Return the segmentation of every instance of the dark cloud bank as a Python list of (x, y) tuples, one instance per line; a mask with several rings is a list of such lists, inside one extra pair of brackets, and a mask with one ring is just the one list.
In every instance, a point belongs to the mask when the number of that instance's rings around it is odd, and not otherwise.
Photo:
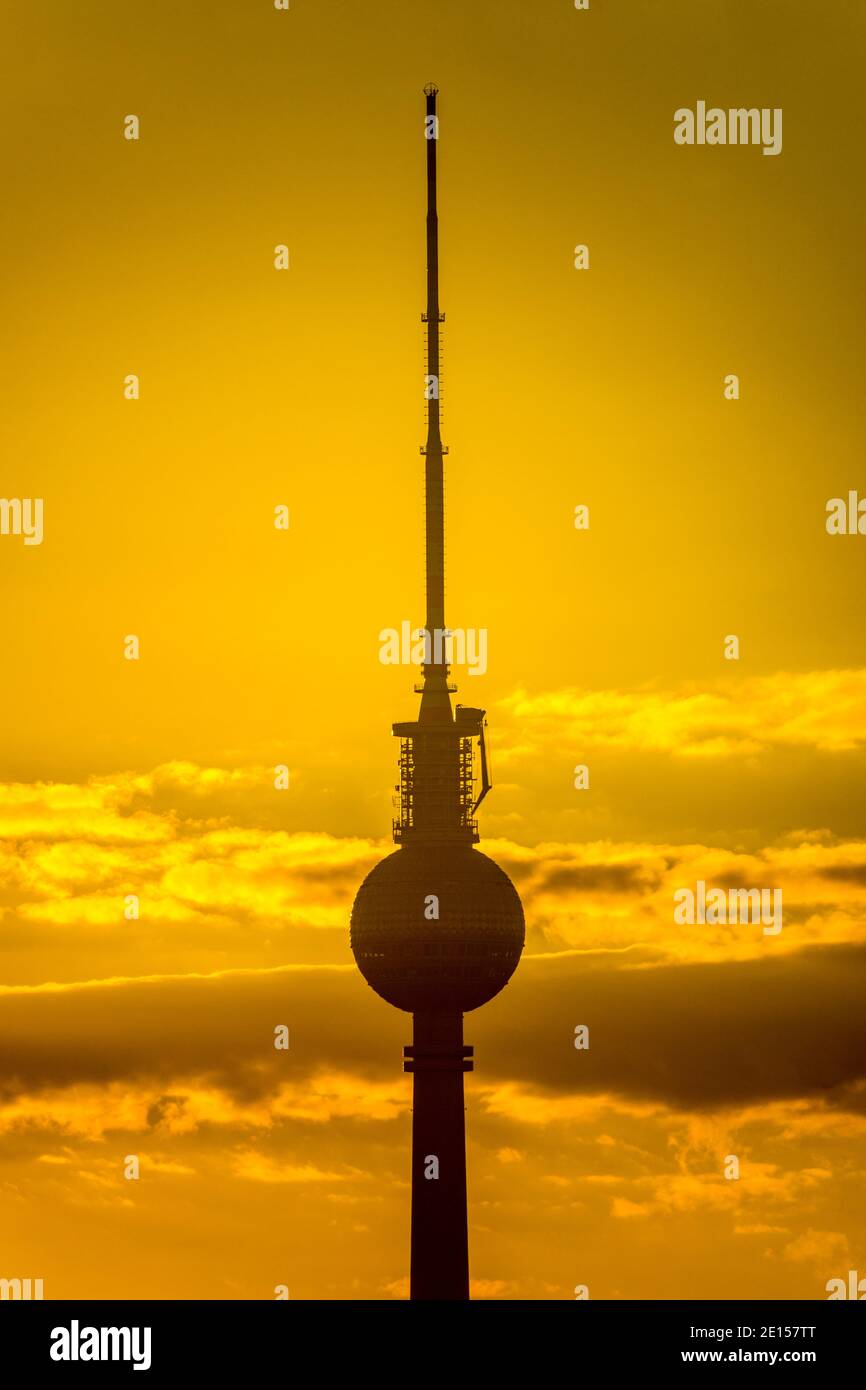
[[(487, 1082), (509, 1080), (550, 1092), (610, 1092), (678, 1107), (698, 1108), (799, 1096), (820, 1097), (848, 1109), (866, 1108), (856, 1083), (866, 1077), (866, 1021), (862, 1005), (866, 980), (866, 948), (847, 945), (812, 949), (755, 962), (633, 968), (607, 953), (525, 960), (504, 995), (465, 1021), (466, 1038), (476, 1046), (476, 1069)], [(316, 1070), (351, 1071), (380, 1080), (400, 1074), (402, 1044), (411, 1040), (411, 1019), (380, 1002), (353, 971), (289, 970), (205, 978), (180, 977), (0, 995), (0, 1092), (4, 1096), (70, 1084), (148, 1081), (169, 1086), (178, 1078), (199, 1078), (243, 1100), (265, 1096), (285, 1081), (299, 1083)], [(272, 1039), (276, 1024), (289, 1025), (290, 1052), (275, 1052)], [(590, 1026), (590, 1050), (576, 1051), (572, 1042), (577, 1023)]]

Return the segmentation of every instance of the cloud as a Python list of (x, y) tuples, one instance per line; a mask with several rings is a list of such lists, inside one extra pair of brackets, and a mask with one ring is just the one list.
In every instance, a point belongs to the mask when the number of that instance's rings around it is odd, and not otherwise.
[(739, 1224), (734, 1227), (734, 1234), (747, 1236), (751, 1235), (788, 1234), (788, 1228), (781, 1226), (771, 1225), (759, 1222), (750, 1224)]
[(823, 1269), (831, 1267), (835, 1262), (841, 1265), (846, 1264), (850, 1261), (848, 1238), (844, 1233), (824, 1230), (814, 1230), (810, 1228), (788, 1243), (782, 1251), (783, 1258), (798, 1262), (805, 1262)]
[[(707, 1110), (745, 1102), (806, 1095), (841, 1109), (861, 1110), (863, 1098), (857, 1087), (866, 1075), (866, 1025), (860, 1004), (866, 981), (866, 947), (847, 945), (809, 948), (783, 955), (766, 954), (759, 960), (728, 960), (720, 953), (712, 963), (632, 966), (628, 955), (580, 955), (525, 960), (509, 986), (508, 1008), (494, 1003), (467, 1022), (467, 1035), (488, 1058), (508, 1057), (508, 1083), (520, 1087), (523, 1106), (543, 1108), (562, 1095), (616, 1095), (637, 1102)], [(578, 1051), (573, 1046), (575, 1025), (588, 1026), (590, 1048)]]
[[(371, 866), (391, 848), (382, 841), (232, 823), (230, 815), (201, 819), (201, 807), (166, 803), (159, 812), (149, 809), (161, 792), (227, 786), (241, 815), (247, 794), (262, 781), (257, 770), (196, 769), (193, 764), (168, 764), (147, 774), (120, 773), (77, 787), (46, 784), (0, 786), (0, 803), (13, 818), (0, 851), (0, 904), (6, 949), (7, 977), (33, 983), (43, 979), (47, 960), (56, 980), (80, 979), (82, 958), (96, 977), (221, 969), (230, 965), (252, 968), (290, 962), (350, 964), (347, 927), (354, 893)], [(702, 879), (710, 886), (781, 888), (785, 927), (772, 948), (777, 955), (809, 944), (866, 940), (866, 842), (806, 830), (751, 852), (690, 841), (544, 840), (530, 847), (502, 837), (484, 844), (518, 884), (526, 909), (529, 953), (567, 949), (644, 952), (644, 958), (706, 961), (720, 956), (762, 959), (768, 944), (755, 924), (683, 927), (673, 922), (673, 893)], [(130, 894), (138, 899), (138, 917), (129, 918)]]
[(511, 762), (533, 755), (538, 746), (554, 740), (581, 748), (611, 748), (667, 752), (684, 757), (720, 758), (752, 754), (766, 747), (805, 747), (828, 751), (847, 751), (866, 745), (866, 669), (779, 672), (771, 676), (721, 679), (709, 689), (689, 685), (669, 691), (651, 687), (632, 691), (563, 689), (534, 695), (521, 689), (498, 703), (514, 730), (510, 748), (501, 750), (500, 761)]
[(715, 1209), (735, 1214), (741, 1208), (759, 1205), (765, 1210), (774, 1206), (801, 1202), (804, 1194), (815, 1188), (817, 1184), (833, 1180), (829, 1170), (804, 1170), (782, 1171), (777, 1165), (752, 1162), (744, 1167), (739, 1179), (726, 1179), (721, 1171), (666, 1174), (634, 1180), (631, 1186), (646, 1190), (646, 1198), (637, 1201), (616, 1196), (610, 1205), (613, 1219), (631, 1220), (672, 1213), (704, 1212)]
[[(466, 1020), (465, 1033), (484, 1061), (471, 1083), (482, 1087), (489, 1108), (531, 1124), (563, 1118), (578, 1120), (608, 1097), (648, 1113), (656, 1105), (702, 1110), (805, 1096), (817, 1106), (859, 1115), (865, 1110), (866, 1025), (860, 1005), (866, 982), (866, 947), (818, 947), (764, 959), (636, 968), (615, 952), (524, 960), (505, 996)], [(294, 967), (265, 971), (229, 971), (212, 975), (140, 978), (68, 985), (0, 989), (0, 1022), (8, 1058), (0, 1086), (0, 1120), (19, 1123), (44, 1092), (46, 1109), (58, 1116), (57, 1095), (63, 1088), (111, 1087), (113, 1122), (162, 1125), (208, 1123), (208, 1097), (257, 1113), (396, 1115), (408, 1094), (396, 1063), (411, 1026), (408, 1016), (386, 1007), (351, 968)], [(276, 1024), (289, 1026), (291, 1050), (277, 1052), (272, 1045)], [(590, 1048), (580, 1052), (573, 1047), (575, 1024), (589, 1026)], [(131, 1083), (147, 1083), (139, 1096)]]
[(346, 1181), (347, 1173), (323, 1171), (312, 1164), (294, 1165), (276, 1161), (253, 1150), (246, 1150), (235, 1155), (233, 1167), (235, 1174), (242, 1179), (256, 1182), (272, 1184), (291, 1184), (330, 1183)]
[[(11, 981), (0, 988), (0, 1025), (6, 1048), (0, 1080), (1, 1183), (11, 1206), (45, 1203), (63, 1226), (98, 1205), (107, 1222), (143, 1220), (158, 1186), (160, 1211), (182, 1197), (193, 1176), (210, 1200), (266, 1224), (276, 1199), (316, 1241), (332, 1221), (343, 1243), (380, 1231), (385, 1208), (404, 1231), (412, 1082), (399, 1068), (412, 1020), (382, 1003), (359, 977), (348, 948), (348, 915), (356, 885), (390, 847), (379, 841), (253, 824), (263, 774), (170, 764), (149, 774), (120, 773), (76, 788), (18, 787), (0, 799), (17, 828), (0, 848), (0, 905)], [(687, 840), (547, 839), (531, 846), (503, 837), (484, 846), (518, 881), (529, 928), (528, 952), (506, 993), (464, 1023), (478, 1069), (467, 1077), (476, 1242), (508, 1220), (520, 1241), (546, 1249), (575, 1220), (594, 1242), (664, 1241), (675, 1224), (684, 1242), (728, 1239), (744, 1251), (753, 1233), (772, 1251), (803, 1232), (844, 1229), (837, 1207), (855, 1179), (847, 1152), (866, 1138), (866, 1030), (860, 1007), (866, 974), (866, 842), (806, 827), (752, 851)], [(786, 922), (781, 937), (769, 940), (752, 926), (682, 927), (673, 922), (673, 892), (700, 879), (721, 886), (783, 886)], [(535, 1283), (499, 1281), (497, 1267), (478, 1263), (479, 1297), (574, 1287), (568, 1259)], [(404, 1288), (399, 1240), (364, 1293)], [(787, 1256), (774, 1262), (778, 1285), (800, 1292), (809, 1262)], [(122, 1182), (123, 1155), (143, 1154), (142, 1183)], [(742, 1180), (723, 1181), (724, 1154), (741, 1156)], [(140, 897), (140, 919), (125, 920), (122, 905), (131, 891)], [(290, 1029), (289, 1052), (273, 1048), (276, 1025)], [(577, 1023), (590, 1029), (589, 1050), (572, 1046)]]

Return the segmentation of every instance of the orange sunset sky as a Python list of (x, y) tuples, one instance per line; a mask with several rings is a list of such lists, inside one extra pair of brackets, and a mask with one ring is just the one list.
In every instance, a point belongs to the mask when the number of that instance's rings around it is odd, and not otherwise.
[[(378, 1000), (355, 969), (347, 941), (351, 900), (369, 868), (388, 851), (397, 747), (389, 725), (415, 716), (417, 670), (379, 662), (379, 632), (423, 620), (423, 510), (424, 82), (438, 82), (448, 620), (489, 633), (487, 674), (455, 670), (460, 700), (488, 709), (495, 788), (481, 810), (482, 846), (515, 880), (527, 915), (527, 952), (508, 989), (463, 1025), (477, 1063), (467, 1082), (471, 1270), (476, 1298), (572, 1299), (579, 1283), (595, 1298), (825, 1298), (826, 1280), (866, 1269), (866, 652), (865, 537), (827, 535), (826, 502), (866, 486), (863, 459), (862, 84), (866, 12), (859, 0), (595, 0), (581, 13), (567, 0), (290, 0), (152, 0), (144, 6), (49, 0), (3, 7), (2, 497), (44, 499), (44, 543), (0, 535), (3, 676), (0, 682), (0, 1277), (43, 1277), (45, 1298), (271, 1299), (280, 1283), (297, 1299), (405, 1298), (408, 1288), (410, 1085), (400, 1066), (412, 1020)], [(673, 113), (697, 102), (784, 110), (784, 150), (675, 146)], [(673, 893), (696, 884), (783, 889), (784, 928), (676, 924)], [(574, 270), (575, 244), (590, 246), (590, 270)], [(575, 1025), (590, 1026), (590, 1050), (574, 1050)], [(290, 1027), (290, 1051), (274, 1051), (276, 1025)], [(726, 374), (740, 376), (740, 400), (724, 399)], [(274, 270), (274, 246), (286, 243), (291, 268)], [(126, 375), (140, 376), (140, 400), (124, 399)], [(574, 789), (575, 765), (590, 767), (590, 789)], [(574, 529), (576, 505), (590, 507), (590, 530)], [(140, 117), (140, 140), (122, 137), (129, 113)]]

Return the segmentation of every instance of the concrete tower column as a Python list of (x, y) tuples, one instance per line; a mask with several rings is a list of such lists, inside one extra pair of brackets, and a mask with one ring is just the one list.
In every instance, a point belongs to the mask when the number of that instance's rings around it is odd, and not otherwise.
[(411, 1241), (410, 1297), (414, 1300), (467, 1300), (469, 1288), (465, 1121), (463, 1074), (473, 1068), (472, 1049), (463, 1044), (462, 1013), (415, 1013), (413, 1046), (404, 1048), (404, 1070), (414, 1073), (413, 1092)]

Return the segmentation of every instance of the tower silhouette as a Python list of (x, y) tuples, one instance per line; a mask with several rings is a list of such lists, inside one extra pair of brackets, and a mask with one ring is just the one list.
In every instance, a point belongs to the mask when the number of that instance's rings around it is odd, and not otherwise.
[[(444, 610), (443, 447), (440, 434), (440, 326), (438, 258), (436, 86), (425, 87), (427, 190), (427, 307), (426, 312), (428, 425), (425, 449), (427, 639), (418, 720), (392, 725), (400, 744), (399, 810), (393, 825), (394, 851), (372, 869), (357, 893), (351, 917), (351, 945), (357, 963), (367, 982), (387, 1002), (413, 1014), (413, 1045), (404, 1048), (404, 1069), (413, 1074), (411, 1254), (411, 1299), (440, 1300), (469, 1298), (468, 1242), (463, 1074), (473, 1069), (472, 1049), (463, 1043), (463, 1014), (489, 1001), (504, 987), (517, 966), (524, 943), (524, 919), (520, 899), (507, 874), (474, 847), (479, 838), (475, 813), (490, 787), (485, 740), (485, 710), (458, 705), (452, 710)], [(475, 739), (479, 756), (480, 790), (474, 795)]]

